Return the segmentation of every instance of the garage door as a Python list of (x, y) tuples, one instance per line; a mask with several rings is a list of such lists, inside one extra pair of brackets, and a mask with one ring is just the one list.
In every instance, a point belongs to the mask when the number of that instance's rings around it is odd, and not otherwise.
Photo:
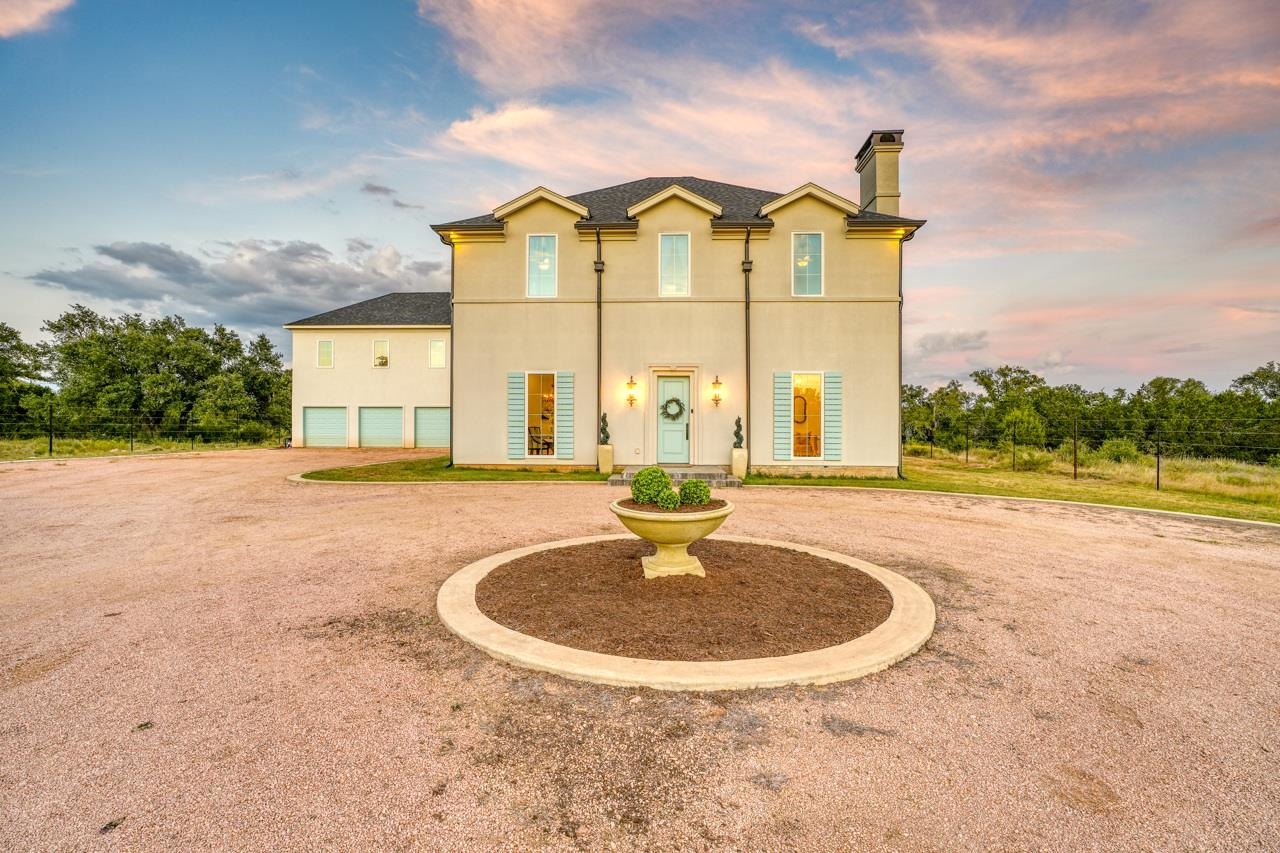
[(362, 407), (359, 411), (359, 443), (361, 447), (400, 447), (403, 443), (403, 432), (402, 409), (398, 407)]
[(304, 446), (313, 447), (345, 447), (347, 443), (347, 411), (345, 407), (303, 407)]
[(415, 411), (415, 447), (445, 448), (449, 446), (450, 425), (449, 420), (449, 407), (417, 407)]

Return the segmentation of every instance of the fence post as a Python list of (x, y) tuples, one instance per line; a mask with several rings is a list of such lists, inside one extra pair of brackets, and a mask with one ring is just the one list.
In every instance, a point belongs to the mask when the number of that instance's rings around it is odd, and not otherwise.
[(131, 420), (129, 424), (129, 451), (132, 455), (134, 449), (135, 422)]
[(930, 439), (930, 459), (934, 459), (934, 436), (931, 430)]
[(189, 433), (190, 441), (190, 448), (193, 452), (194, 450), (195, 437), (194, 434)]
[(1162, 446), (1160, 435), (1159, 426), (1157, 426), (1156, 434), (1157, 438), (1156, 457), (1156, 490), (1161, 491), (1161, 468)]
[(1078, 479), (1078, 416), (1073, 416), (1073, 480)]
[(1014, 424), (1012, 431), (1012, 469), (1015, 473), (1017, 471), (1016, 464), (1016, 424)]
[(47, 416), (48, 426), (48, 456), (52, 457), (54, 453), (54, 434), (53, 411), (53, 406), (52, 402), (48, 404)]
[(965, 464), (969, 465), (969, 454), (970, 432), (970, 425), (966, 420), (965, 447)]

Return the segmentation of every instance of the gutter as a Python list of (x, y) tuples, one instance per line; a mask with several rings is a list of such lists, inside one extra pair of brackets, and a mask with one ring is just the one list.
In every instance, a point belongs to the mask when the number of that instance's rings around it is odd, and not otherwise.
[(744, 254), (742, 264), (742, 268), (744, 279), (744, 336), (746, 380), (745, 385), (745, 443), (748, 453), (748, 471), (751, 448), (751, 389), (752, 385), (751, 364), (750, 279), (753, 263), (750, 256), (750, 250), (751, 226), (747, 226), (744, 241)]

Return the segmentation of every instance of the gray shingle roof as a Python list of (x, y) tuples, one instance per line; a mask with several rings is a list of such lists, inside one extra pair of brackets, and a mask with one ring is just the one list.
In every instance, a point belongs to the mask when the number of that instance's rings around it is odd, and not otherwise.
[[(772, 191), (736, 185), (689, 176), (675, 177), (651, 177), (568, 196), (571, 200), (581, 203), (589, 209), (588, 217), (578, 221), (581, 226), (601, 226), (635, 223), (625, 215), (628, 208), (675, 184), (720, 205), (723, 209), (720, 221), (725, 222), (770, 225), (773, 221), (758, 214), (762, 206), (784, 194)], [(502, 222), (490, 213), (431, 226), (436, 229), (475, 227), (502, 228)], [(861, 211), (857, 217), (851, 217), (849, 221), (916, 222), (901, 218)]]
[(395, 292), (298, 320), (285, 325), (296, 326), (451, 326), (451, 298), (449, 292)]

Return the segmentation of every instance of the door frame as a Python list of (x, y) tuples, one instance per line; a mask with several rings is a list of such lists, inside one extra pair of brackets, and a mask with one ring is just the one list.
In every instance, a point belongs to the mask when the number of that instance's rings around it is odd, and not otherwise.
[(657, 399), (658, 377), (683, 377), (689, 379), (689, 397), (688, 406), (689, 428), (689, 466), (699, 464), (699, 443), (700, 423), (698, 419), (699, 411), (699, 369), (695, 366), (686, 365), (666, 366), (651, 365), (649, 369), (648, 386), (651, 390), (645, 403), (646, 433), (644, 457), (644, 465), (657, 465), (657, 429), (658, 407), (662, 401)]

